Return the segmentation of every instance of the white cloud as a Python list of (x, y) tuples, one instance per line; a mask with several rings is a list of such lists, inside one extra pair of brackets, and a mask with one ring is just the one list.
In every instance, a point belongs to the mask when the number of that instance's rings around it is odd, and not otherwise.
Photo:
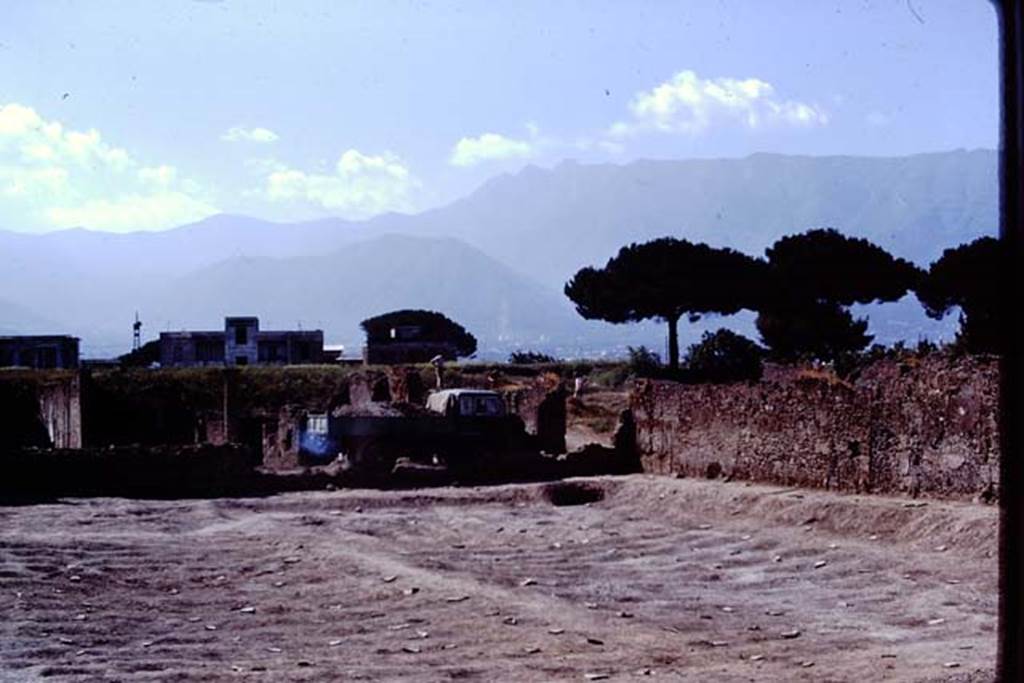
[(93, 167), (100, 166), (116, 171), (127, 170), (132, 164), (129, 155), (124, 149), (113, 147), (103, 141), (99, 132), (93, 128), (85, 132), (68, 130), (59, 122), (45, 120), (31, 107), (13, 103), (0, 106), (0, 159), (8, 163), (18, 161), (25, 164), (54, 163), (70, 166)]
[(613, 123), (608, 132), (610, 136), (619, 138), (643, 131), (655, 131), (673, 133), (698, 134), (720, 123), (733, 123), (753, 129), (766, 125), (789, 125), (800, 126), (823, 125), (828, 122), (827, 113), (816, 105), (799, 101), (779, 99), (772, 84), (756, 78), (739, 79), (729, 78), (703, 79), (693, 71), (685, 70), (676, 74), (669, 80), (649, 90), (637, 93), (629, 104), (631, 120)]
[(137, 173), (139, 180), (149, 184), (164, 188), (172, 186), (177, 178), (177, 168), (167, 165), (161, 165), (154, 167), (143, 167), (139, 169)]
[(37, 168), (27, 168), (0, 164), (0, 194), (13, 198), (30, 198), (37, 195), (44, 194), (56, 195), (67, 191), (69, 174), (65, 169), (54, 166), (44, 166)]
[(216, 213), (216, 208), (200, 198), (200, 190), (192, 180), (179, 179), (177, 170), (170, 165), (143, 166), (124, 149), (107, 143), (96, 129), (78, 131), (66, 128), (62, 123), (44, 118), (31, 107), (13, 103), (0, 106), (0, 203), (9, 224), (13, 215), (31, 225), (20, 227), (66, 227), (81, 226), (104, 230), (159, 229), (198, 219)]
[(397, 156), (387, 152), (380, 155), (367, 155), (355, 149), (349, 149), (342, 154), (331, 173), (310, 173), (292, 168), (271, 160), (254, 160), (250, 166), (265, 172), (265, 185), (260, 193), (272, 202), (297, 201), (312, 203), (350, 218), (364, 218), (389, 211), (408, 211), (412, 208), (411, 195), (421, 185)]
[[(476, 138), (464, 137), (457, 142), (452, 151), (449, 161), (454, 166), (471, 166), (486, 161), (530, 157), (536, 152), (535, 145), (528, 141), (512, 139), (496, 133), (485, 133)], [(534, 138), (538, 133), (538, 129), (535, 124), (527, 124), (528, 131)]]
[(271, 143), (278, 140), (278, 135), (269, 129), (261, 127), (247, 128), (240, 126), (233, 126), (221, 136), (221, 140), (231, 142)]

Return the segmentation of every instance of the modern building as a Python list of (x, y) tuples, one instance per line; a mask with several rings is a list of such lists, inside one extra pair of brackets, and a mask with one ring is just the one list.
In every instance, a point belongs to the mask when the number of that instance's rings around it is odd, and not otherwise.
[(36, 336), (0, 336), (0, 367), (23, 367), (39, 369), (79, 368), (79, 339), (68, 335), (38, 335)]
[(423, 327), (416, 325), (400, 325), (388, 329), (386, 335), (376, 334), (368, 334), (366, 344), (363, 349), (363, 361), (368, 364), (411, 364), (428, 362), (437, 355), (451, 362), (456, 359), (458, 350), (454, 342), (426, 338)]
[(271, 365), (315, 364), (323, 361), (324, 338), (322, 330), (298, 331), (260, 331), (258, 317), (226, 317), (224, 331), (197, 331), (165, 332), (160, 334), (160, 363), (161, 367)]

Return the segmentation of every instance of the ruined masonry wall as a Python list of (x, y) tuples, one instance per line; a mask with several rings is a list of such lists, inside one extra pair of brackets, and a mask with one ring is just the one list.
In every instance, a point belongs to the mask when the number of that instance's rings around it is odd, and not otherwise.
[(53, 447), (74, 449), (82, 447), (82, 428), (80, 386), (80, 377), (77, 373), (63, 380), (47, 382), (39, 388), (38, 393), (40, 419), (45, 427)]
[(836, 381), (822, 372), (786, 368), (774, 369), (761, 382), (723, 385), (686, 385), (662, 381), (640, 381), (630, 400), (637, 427), (637, 444), (645, 472), (694, 476), (720, 476), (792, 486), (811, 486), (845, 491), (912, 495), (925, 494), (957, 498), (988, 497), (998, 490), (998, 368), (995, 359), (960, 358), (934, 354), (923, 359), (884, 360), (867, 367), (851, 382)]

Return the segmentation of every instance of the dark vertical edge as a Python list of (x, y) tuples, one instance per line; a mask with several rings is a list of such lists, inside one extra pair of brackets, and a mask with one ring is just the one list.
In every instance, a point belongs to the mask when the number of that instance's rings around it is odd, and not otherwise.
[(1022, 210), (1022, 155), (1021, 142), (1022, 120), (1022, 52), (1021, 48), (1022, 6), (1019, 0), (999, 0), (1000, 42), (1002, 90), (1000, 177), (1001, 181), (1000, 210), (1001, 215), (1000, 236), (1003, 246), (1000, 274), (1001, 304), (1000, 319), (1003, 343), (1000, 380), (1000, 581), (998, 678), (1002, 681), (1024, 681), (1024, 630), (1021, 623), (1024, 610), (1024, 560), (1020, 551), (1024, 538), (1024, 498), (1021, 487), (1024, 482), (1024, 411), (1024, 364), (1021, 353), (1024, 348), (1024, 331), (1021, 324), (1024, 307), (1021, 292), (1021, 278), (1024, 265)]

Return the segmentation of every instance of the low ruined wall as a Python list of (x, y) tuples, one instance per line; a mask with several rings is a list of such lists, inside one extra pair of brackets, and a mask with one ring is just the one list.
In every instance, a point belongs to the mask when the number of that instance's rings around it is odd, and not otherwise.
[(286, 470), (300, 467), (301, 432), (307, 411), (293, 406), (284, 406), (278, 410), (276, 416), (267, 418), (262, 421), (262, 466), (271, 470)]
[(40, 419), (47, 430), (51, 446), (58, 448), (80, 448), (82, 444), (82, 426), (80, 388), (80, 376), (76, 373), (63, 379), (45, 382), (40, 386), (38, 394)]
[[(126, 368), (87, 374), (33, 371), (0, 373), (0, 411), (12, 426), (0, 433), (0, 451), (23, 448), (85, 448), (245, 444), (270, 470), (287, 470), (306, 465), (299, 448), (306, 414), (327, 413), (349, 406), (373, 407), (387, 402), (405, 402), (423, 405), (431, 383), (424, 380), (433, 371), (409, 365), (384, 368), (293, 367), (285, 368), (184, 368), (157, 370)], [(544, 372), (517, 384), (501, 383), (488, 375), (454, 372), (446, 376), (446, 385), (498, 389), (508, 397), (510, 409), (521, 417), (544, 451), (553, 454), (565, 452), (565, 389), (557, 375)]]
[(80, 377), (78, 371), (31, 371), (13, 370), (0, 373), (0, 413), (4, 427), (0, 432), (0, 448), (41, 447), (76, 448), (82, 445), (82, 425), (80, 387)]
[(550, 454), (566, 453), (567, 406), (568, 392), (563, 382), (556, 377), (542, 375), (523, 387), (504, 392), (510, 412), (519, 416), (523, 421), (527, 432), (537, 437), (538, 447), (543, 451)]
[(0, 453), (0, 500), (72, 496), (179, 497), (229, 495), (252, 491), (257, 480), (251, 450), (235, 445), (202, 446), (138, 446), (74, 449), (20, 449)]
[(791, 368), (773, 370), (761, 382), (720, 385), (687, 385), (662, 381), (642, 381), (634, 390), (630, 404), (637, 427), (637, 445), (645, 472), (694, 476), (721, 476), (786, 485), (819, 487), (847, 491), (913, 495), (926, 494), (963, 498), (994, 495), (998, 480), (998, 367), (992, 358), (959, 358), (934, 354), (923, 359), (883, 360), (863, 369), (853, 381), (840, 381), (823, 371)]

